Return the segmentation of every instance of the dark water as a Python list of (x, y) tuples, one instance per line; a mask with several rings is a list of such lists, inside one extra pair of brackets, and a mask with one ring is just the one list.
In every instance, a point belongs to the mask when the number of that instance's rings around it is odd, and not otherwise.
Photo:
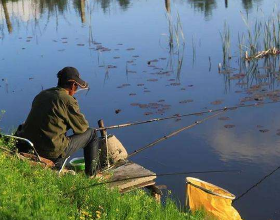
[[(170, 2), (170, 16), (166, 11), (165, 1), (153, 0), (146, 1), (112, 0), (85, 1), (49, 0), (34, 0), (6, 1), (2, 0), (0, 7), (0, 110), (6, 110), (0, 126), (6, 132), (10, 132), (20, 123), (24, 121), (29, 111), (34, 96), (42, 90), (56, 85), (56, 73), (65, 66), (75, 66), (89, 83), (91, 88), (88, 93), (81, 91), (77, 96), (82, 110), (93, 127), (97, 127), (97, 120), (103, 118), (106, 125), (118, 124), (130, 121), (141, 120), (236, 105), (253, 103), (257, 101), (279, 101), (279, 58), (263, 59), (256, 63), (240, 63), (238, 45), (238, 33), (245, 33), (247, 29), (240, 13), (247, 14), (253, 23), (261, 12), (263, 18), (270, 16), (275, 6), (280, 2), (271, 0), (234, 0), (230, 1), (216, 0), (176, 0)], [(230, 117), (227, 121), (215, 118), (182, 133), (134, 157), (133, 160), (158, 173), (178, 171), (196, 171), (234, 169), (242, 170), (242, 174), (214, 174), (192, 175), (227, 189), (237, 196), (280, 164), (280, 139), (279, 132), (280, 126), (279, 103), (259, 107), (247, 108), (228, 112), (222, 117)], [(280, 196), (280, 172), (272, 176), (237, 202), (235, 206), (244, 219), (280, 219)], [(162, 136), (205, 117), (205, 115), (188, 117), (179, 121), (173, 120), (110, 131), (119, 138), (130, 153)], [(158, 184), (166, 184), (178, 201), (184, 202), (185, 176), (158, 178)], [(220, 32), (223, 33), (225, 20), (230, 29), (231, 37), (231, 60), (227, 61), (225, 70), (218, 72), (218, 64), (223, 62), (223, 56)], [(185, 45), (180, 32), (178, 32), (179, 41), (177, 45), (173, 27), (181, 23), (185, 41)], [(174, 44), (170, 46), (170, 30), (173, 30)], [(224, 128), (226, 124), (236, 125), (232, 128)], [(177, 24), (177, 11), (181, 21)], [(121, 110), (119, 114), (114, 113), (117, 108)], [(172, 16), (172, 21), (167, 19)]]

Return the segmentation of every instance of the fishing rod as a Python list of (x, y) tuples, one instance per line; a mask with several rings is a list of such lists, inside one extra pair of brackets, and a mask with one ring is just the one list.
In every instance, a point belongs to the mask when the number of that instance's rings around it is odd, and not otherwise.
[(145, 175), (132, 177), (120, 179), (110, 180), (112, 181), (101, 182), (93, 184), (83, 187), (78, 188), (65, 194), (66, 195), (68, 195), (76, 192), (82, 190), (102, 185), (124, 181), (142, 178), (151, 177), (173, 176), (181, 175), (200, 174), (219, 173), (240, 173), (243, 171), (241, 170), (212, 170), (208, 171), (195, 171), (189, 172), (191, 171), (179, 172), (167, 173), (155, 174)]
[[(209, 116), (199, 121), (196, 121), (192, 124), (184, 127), (171, 133), (160, 138), (145, 146), (136, 150), (132, 153), (128, 155), (126, 159), (127, 159), (147, 149), (152, 147), (161, 142), (170, 138), (171, 137), (176, 135), (185, 130), (189, 129), (198, 125), (204, 122), (221, 114), (228, 110), (226, 109), (228, 108), (224, 108), (222, 112), (218, 112), (215, 114)], [(114, 168), (119, 164), (115, 164), (105, 169), (101, 172), (105, 172)]]
[(169, 138), (174, 136), (185, 130), (189, 129), (198, 125), (204, 122), (221, 114), (228, 110), (226, 109), (228, 108), (224, 108), (222, 112), (219, 112), (210, 116), (207, 117), (199, 121), (196, 121), (192, 124), (175, 131), (158, 139), (155, 141), (139, 149), (134, 151), (133, 153), (129, 154), (127, 158), (129, 158), (151, 147), (152, 147), (162, 141), (169, 139)]
[(234, 110), (240, 108), (253, 107), (258, 106), (271, 104), (280, 103), (280, 101), (270, 101), (272, 102), (262, 103), (256, 103), (245, 105), (241, 105), (229, 107), (227, 107), (211, 110), (204, 111), (193, 113), (184, 114), (180, 115), (176, 115), (160, 118), (152, 119), (144, 121), (136, 121), (134, 122), (117, 125), (115, 125), (94, 129), (97, 131), (122, 128), (131, 126), (144, 124), (149, 123), (162, 121), (170, 119), (181, 118), (191, 116), (199, 115), (209, 113), (217, 112), (222, 111), (226, 108), (229, 110)]

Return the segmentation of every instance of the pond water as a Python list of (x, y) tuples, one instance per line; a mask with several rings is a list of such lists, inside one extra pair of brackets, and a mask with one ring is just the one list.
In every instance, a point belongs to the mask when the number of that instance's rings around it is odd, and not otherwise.
[[(191, 175), (222, 187), (238, 196), (268, 173), (279, 166), (280, 145), (279, 82), (279, 57), (271, 57), (245, 63), (239, 52), (240, 37), (244, 33), (244, 44), (248, 45), (248, 29), (245, 23), (249, 19), (249, 26), (253, 28), (256, 20), (266, 20), (278, 11), (280, 1), (248, 0), (178, 0), (170, 1), (148, 0), (95, 0), (59, 0), (2, 0), (0, 6), (0, 109), (6, 111), (1, 120), (0, 127), (5, 132), (10, 132), (26, 119), (34, 96), (42, 90), (57, 85), (56, 73), (65, 66), (74, 66), (79, 70), (82, 76), (90, 85), (90, 90), (78, 92), (77, 96), (81, 109), (92, 126), (97, 128), (97, 121), (102, 118), (106, 125), (111, 125), (202, 111), (232, 106), (262, 102), (276, 102), (272, 104), (224, 112), (224, 114), (183, 132), (135, 156), (132, 160), (158, 173), (190, 171), (225, 170), (242, 170), (242, 173), (224, 173)], [(234, 204), (244, 219), (280, 219), (280, 172), (276, 173)], [(110, 131), (120, 139), (129, 153), (175, 130), (207, 117), (206, 115), (175, 119)], [(185, 193), (185, 176), (158, 177), (157, 183), (166, 185), (178, 202), (183, 204)], [(242, 57), (249, 48), (243, 47)], [(217, 70), (220, 63), (221, 71)], [(225, 37), (228, 32), (230, 37)]]

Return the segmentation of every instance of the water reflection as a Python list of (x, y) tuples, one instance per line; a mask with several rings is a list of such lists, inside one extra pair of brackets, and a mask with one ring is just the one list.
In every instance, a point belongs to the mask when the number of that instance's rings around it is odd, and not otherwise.
[(188, 0), (188, 3), (196, 10), (200, 12), (203, 12), (206, 19), (207, 17), (207, 19), (212, 16), (212, 12), (216, 7), (217, 9), (217, 5), (216, 0)]
[[(217, 4), (216, 0), (188, 0), (188, 3), (196, 10), (200, 12), (203, 12), (206, 19), (209, 19), (212, 15), (213, 14), (213, 10), (217, 8)], [(245, 10), (251, 10), (254, 6), (254, 4), (259, 3), (260, 3), (264, 0), (240, 0), (242, 1), (242, 5)], [(229, 3), (228, 0), (224, 0), (225, 9), (229, 7)]]
[(86, 22), (85, 7), (85, 0), (74, 0), (73, 2), (74, 8), (75, 8), (79, 11), (81, 19), (81, 22), (84, 23)]
[[(46, 13), (49, 17), (53, 15), (57, 16), (59, 14), (63, 14), (69, 7), (69, 0), (0, 0), (1, 6), (1, 11), (4, 14), (3, 19), (5, 19), (9, 34), (12, 33), (13, 29), (12, 24), (12, 17), (20, 19), (26, 22), (32, 19), (38, 19), (42, 14)], [(112, 3), (117, 3), (122, 10), (127, 10), (131, 4), (129, 0), (119, 0), (115, 1), (109, 0), (97, 0), (96, 2), (100, 5), (105, 13), (111, 7)], [(86, 23), (86, 6), (87, 2), (84, 0), (73, 0), (73, 6), (80, 14), (81, 19), (82, 23)]]
[[(239, 160), (240, 161), (253, 161), (259, 163), (264, 163), (272, 165), (278, 165), (278, 161), (275, 158), (279, 157), (280, 153), (280, 148), (278, 144), (275, 144), (275, 140), (272, 135), (268, 138), (263, 135), (259, 135), (253, 134), (258, 132), (257, 125), (252, 122), (260, 110), (256, 109), (249, 109), (246, 111), (251, 112), (251, 123), (252, 127), (255, 127), (256, 131), (252, 132), (239, 132), (236, 130), (228, 130), (222, 127), (217, 124), (214, 126), (218, 129), (214, 129), (211, 131), (210, 140), (211, 144), (219, 154), (222, 160), (226, 162)], [(274, 119), (276, 124), (280, 122), (280, 117)], [(244, 124), (249, 121), (243, 119)]]
[(5, 19), (7, 27), (9, 33), (12, 33), (13, 30), (12, 25), (10, 18), (9, 12), (7, 6), (7, 1), (5, 0), (1, 0), (1, 5), (2, 3), (3, 10), (5, 17)]
[(249, 62), (242, 60), (239, 63), (239, 67), (237, 68), (227, 67), (220, 73), (224, 75), (225, 89), (227, 93), (230, 89), (230, 87), (235, 87), (240, 89), (234, 92), (236, 93), (241, 93), (247, 95), (241, 99), (239, 104), (246, 104), (244, 103), (259, 101), (257, 102), (272, 101), (280, 101), (280, 90), (278, 89), (279, 85), (280, 77), (279, 62), (279, 58), (271, 56), (261, 60), (254, 60)]
[[(107, 12), (113, 2), (114, 3), (116, 2), (113, 0), (97, 0), (97, 1), (100, 5), (104, 12)], [(130, 4), (130, 0), (117, 0), (118, 3), (121, 9), (125, 11), (126, 10), (129, 8)]]
[(41, 15), (45, 10), (46, 10), (50, 13), (56, 12), (55, 13), (59, 12), (62, 13), (67, 9), (68, 4), (68, 0), (37, 0), (33, 0), (34, 5), (38, 5), (40, 10)]
[(242, 0), (242, 4), (244, 9), (247, 10), (249, 10), (253, 8), (254, 3), (260, 3), (263, 1), (261, 0)]
[[(69, 0), (0, 0), (2, 8), (1, 12), (3, 13), (7, 28), (8, 32), (11, 33), (13, 32), (12, 17), (20, 18), (23, 21), (27, 21), (33, 19), (38, 19), (42, 14), (47, 13), (48, 17), (54, 15), (63, 14), (69, 7)], [(217, 4), (216, 0), (188, 0), (187, 3), (189, 4), (196, 10), (203, 13), (205, 18), (208, 19), (212, 16), (213, 10), (217, 8)], [(123, 11), (127, 10), (131, 4), (130, 0), (97, 0), (96, 3), (100, 5), (105, 14), (113, 4), (118, 4)], [(86, 23), (86, 6), (87, 2), (84, 0), (73, 0), (73, 4), (75, 9), (79, 12), (81, 19), (82, 23)], [(262, 2), (262, 0), (241, 0), (244, 9), (249, 10), (253, 8), (254, 4)], [(170, 12), (171, 10), (170, 6), (171, 2), (170, 0), (165, 0), (165, 5), (167, 12)], [(224, 0), (225, 9), (228, 7), (228, 0)]]
[(1, 6), (1, 11), (0, 9), (1, 15), (0, 20), (5, 20), (8, 32), (11, 33), (13, 32), (13, 23), (20, 24), (19, 20), (25, 22), (31, 21), (32, 20), (36, 21), (40, 18), (42, 14), (47, 13), (49, 19), (51, 15), (55, 15), (62, 14), (68, 7), (68, 0), (59, 0), (61, 1), (53, 0), (0, 0)]
[(170, 0), (165, 0), (165, 4), (166, 10), (169, 14), (171, 10), (170, 5)]

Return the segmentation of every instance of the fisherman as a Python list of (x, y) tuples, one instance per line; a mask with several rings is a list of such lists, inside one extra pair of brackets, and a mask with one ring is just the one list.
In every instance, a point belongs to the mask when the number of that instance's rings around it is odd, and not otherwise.
[[(55, 163), (57, 168), (60, 168), (66, 159), (79, 149), (83, 148), (85, 163), (85, 171), (86, 175), (91, 176), (95, 175), (97, 165), (99, 157), (99, 152), (96, 132), (94, 129), (90, 128), (88, 122), (80, 111), (77, 100), (73, 97), (79, 87), (86, 89), (88, 88), (88, 84), (80, 78), (80, 75), (77, 69), (73, 67), (65, 67), (57, 73), (58, 83), (57, 87), (51, 88), (43, 91), (38, 94), (33, 101), (31, 110), (24, 124), (20, 126), (16, 134), (17, 136), (28, 139), (33, 143), (38, 154), (43, 157), (51, 160)], [(20, 141), (17, 146), (20, 152), (28, 152), (30, 149)], [(74, 134), (70, 136), (65, 135), (70, 128)]]

